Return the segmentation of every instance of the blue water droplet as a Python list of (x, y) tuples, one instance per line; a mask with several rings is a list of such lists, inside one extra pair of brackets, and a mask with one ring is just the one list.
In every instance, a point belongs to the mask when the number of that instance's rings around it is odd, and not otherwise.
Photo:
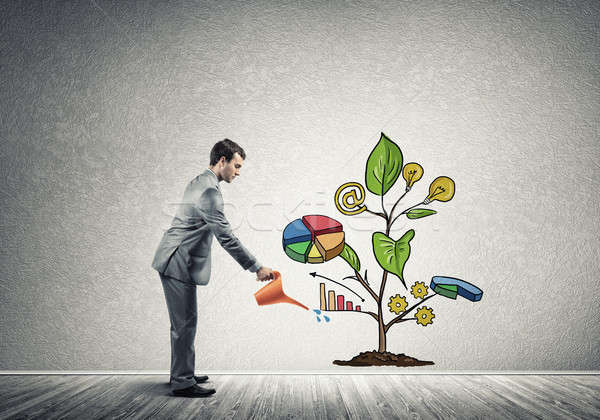
[(329, 323), (330, 319), (329, 317), (324, 315), (324, 318), (327, 323), (328, 321)]
[(320, 316), (319, 318), (317, 315), (317, 321), (320, 322), (321, 322)]
[(321, 313), (321, 310), (317, 309), (313, 309), (314, 312), (318, 315), (322, 314)]

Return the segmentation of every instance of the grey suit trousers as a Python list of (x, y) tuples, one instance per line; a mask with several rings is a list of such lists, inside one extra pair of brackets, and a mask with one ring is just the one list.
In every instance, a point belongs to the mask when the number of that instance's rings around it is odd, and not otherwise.
[(195, 350), (194, 346), (197, 324), (197, 305), (196, 284), (188, 283), (160, 274), (165, 296), (170, 320), (171, 362), (170, 372), (171, 380), (171, 390), (187, 388), (197, 383), (194, 378), (195, 362)]

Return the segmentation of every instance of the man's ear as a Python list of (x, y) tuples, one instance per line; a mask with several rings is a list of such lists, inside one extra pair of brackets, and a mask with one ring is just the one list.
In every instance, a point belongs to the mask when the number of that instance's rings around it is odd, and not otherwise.
[(226, 158), (225, 156), (221, 156), (219, 160), (219, 163), (225, 165), (226, 163)]

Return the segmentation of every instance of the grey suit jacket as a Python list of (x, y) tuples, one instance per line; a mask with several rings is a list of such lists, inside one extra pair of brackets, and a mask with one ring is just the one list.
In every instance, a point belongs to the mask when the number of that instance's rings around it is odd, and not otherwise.
[(183, 198), (172, 221), (171, 227), (165, 232), (155, 254), (152, 267), (162, 274), (185, 282), (206, 285), (209, 281), (211, 269), (211, 246), (214, 235), (224, 249), (246, 270), (256, 271), (261, 267), (256, 259), (241, 243), (233, 233), (224, 213), (224, 205), (217, 177), (211, 170), (207, 169), (189, 183), (185, 190)]

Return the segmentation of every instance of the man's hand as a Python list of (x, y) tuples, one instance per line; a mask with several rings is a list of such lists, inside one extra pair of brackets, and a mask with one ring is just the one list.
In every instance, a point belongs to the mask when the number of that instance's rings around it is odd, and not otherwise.
[(257, 277), (257, 281), (267, 281), (273, 279), (273, 273), (271, 268), (263, 266), (256, 273)]

